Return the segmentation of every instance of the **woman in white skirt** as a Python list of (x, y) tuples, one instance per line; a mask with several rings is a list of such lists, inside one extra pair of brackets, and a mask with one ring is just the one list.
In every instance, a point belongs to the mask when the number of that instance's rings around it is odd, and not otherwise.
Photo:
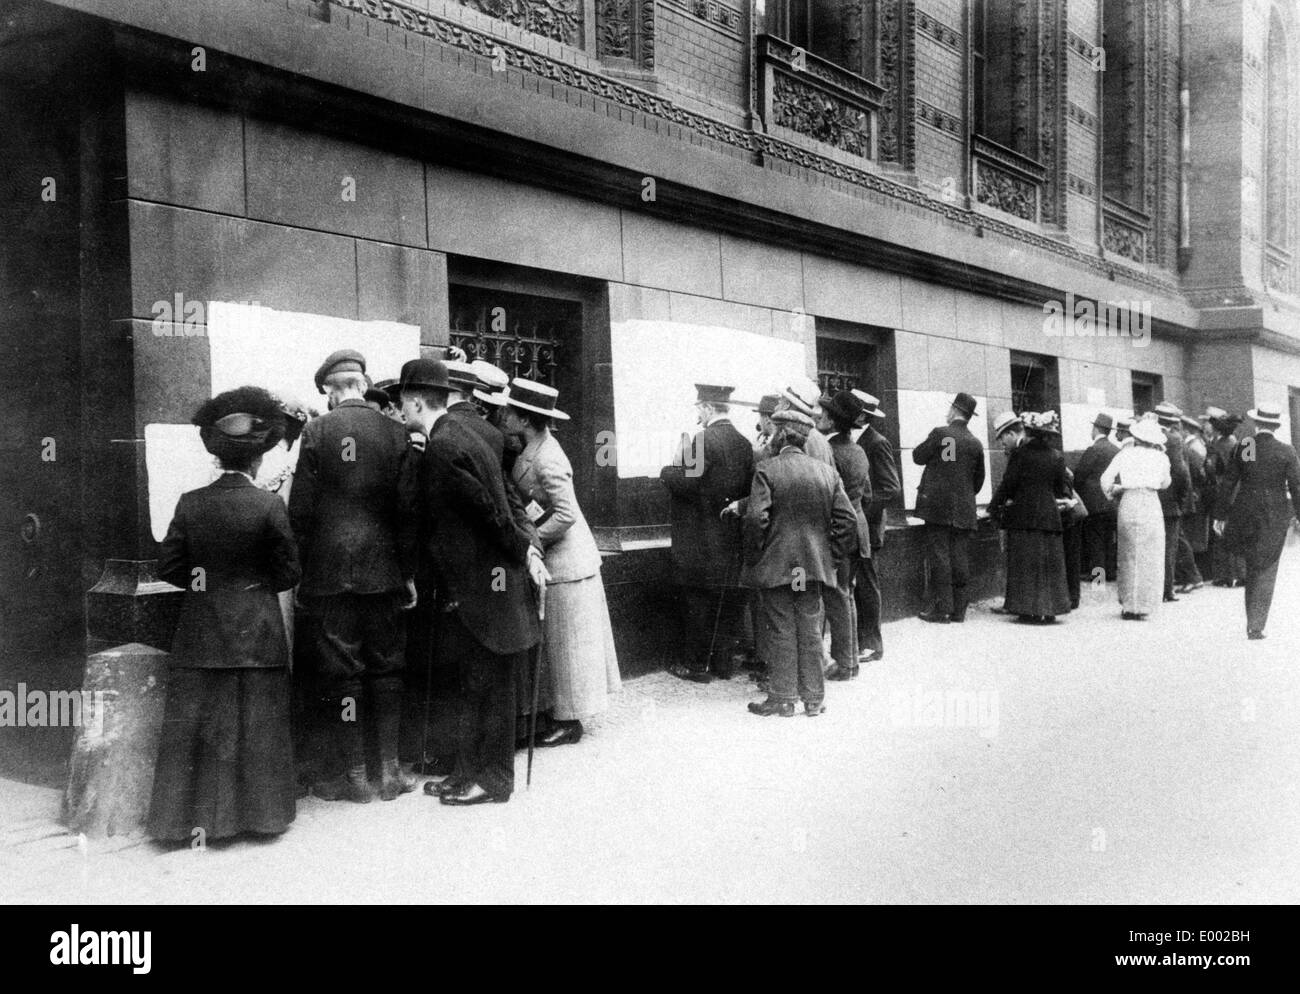
[(556, 408), (559, 393), (546, 385), (516, 377), (506, 391), (501, 426), (506, 433), (521, 437), (525, 446), (513, 465), (510, 476), (543, 543), (546, 567), (552, 577), (546, 589), (545, 648), (553, 707), (549, 730), (537, 740), (540, 747), (577, 743), (583, 735), (582, 720), (606, 710), (608, 694), (619, 689), (620, 676), (601, 573), (601, 558), (594, 539), (575, 498), (571, 463), (549, 429), (553, 420), (568, 420), (568, 416)]
[(1170, 462), (1164, 451), (1165, 435), (1154, 421), (1140, 420), (1133, 424), (1131, 431), (1133, 444), (1120, 450), (1099, 479), (1106, 496), (1119, 501), (1117, 520), (1119, 599), (1124, 620), (1143, 620), (1156, 609), (1163, 595), (1165, 528), (1157, 492), (1171, 485)]

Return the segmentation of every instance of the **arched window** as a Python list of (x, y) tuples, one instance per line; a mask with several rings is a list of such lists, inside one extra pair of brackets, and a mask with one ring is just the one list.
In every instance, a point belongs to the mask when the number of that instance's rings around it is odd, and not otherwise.
[(1290, 237), (1288, 222), (1289, 200), (1288, 193), (1290, 161), (1288, 153), (1290, 126), (1289, 68), (1286, 33), (1275, 9), (1271, 15), (1268, 39), (1266, 76), (1264, 229), (1268, 243), (1279, 248), (1288, 248)]

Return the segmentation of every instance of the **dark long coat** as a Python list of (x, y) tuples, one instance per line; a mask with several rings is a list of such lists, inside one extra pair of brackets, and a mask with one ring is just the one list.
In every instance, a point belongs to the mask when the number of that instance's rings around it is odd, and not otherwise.
[(1280, 552), (1292, 514), (1300, 517), (1300, 462), (1294, 449), (1268, 432), (1259, 432), (1237, 444), (1220, 480), (1215, 502), (1216, 517), (1227, 522), (1224, 537), (1225, 545), (1238, 554), (1270, 558), (1274, 551)]
[(733, 519), (721, 520), (719, 514), (725, 506), (748, 495), (753, 471), (753, 448), (728, 419), (718, 419), (705, 428), (692, 439), (693, 458), (699, 458), (698, 466), (670, 465), (661, 469), (660, 478), (670, 492), (671, 553), (675, 580), (679, 585), (699, 587), (737, 586), (740, 582), (740, 536), (738, 523)]
[(1165, 451), (1170, 462), (1171, 478), (1171, 486), (1158, 492), (1163, 517), (1167, 519), (1180, 518), (1184, 512), (1191, 493), (1191, 478), (1182, 438), (1177, 432), (1166, 432), (1167, 439)]
[(924, 441), (913, 450), (913, 462), (925, 467), (917, 496), (915, 515), (930, 524), (947, 526), (964, 530), (975, 530), (977, 526), (976, 498), (985, 480), (984, 448), (963, 422), (958, 421), (946, 426), (935, 428)]
[(851, 556), (856, 542), (857, 516), (834, 469), (794, 447), (785, 447), (779, 454), (761, 462), (755, 470), (752, 489), (743, 521), (749, 582), (760, 589), (788, 586), (800, 575), (806, 582), (819, 582), (833, 587), (837, 584), (836, 565)]
[(257, 487), (241, 474), (227, 473), (208, 486), (182, 494), (161, 549), (157, 575), (185, 591), (172, 648), (172, 665), (188, 668), (286, 667), (289, 661), (286, 635), (277, 593), (294, 587), (300, 576), (296, 546), (282, 499)]
[(1064, 456), (1043, 440), (1029, 438), (1010, 452), (1004, 474), (990, 503), (989, 511), (1003, 529), (1060, 533), (1062, 529), (1061, 515), (1055, 503), (1056, 498), (1068, 497), (1070, 492)]
[(303, 561), (302, 595), (323, 596), (342, 593), (369, 594), (399, 590), (414, 573), (416, 550), (416, 520), (414, 500), (415, 463), (409, 453), (404, 427), (365, 405), (361, 400), (345, 400), (330, 412), (304, 426), (288, 513)]
[(1074, 471), (1074, 485), (1090, 516), (1114, 517), (1117, 512), (1116, 506), (1103, 492), (1100, 483), (1100, 477), (1119, 451), (1119, 447), (1105, 435), (1095, 439), (1091, 445), (1081, 453)]
[(857, 519), (854, 553), (863, 558), (871, 558), (871, 532), (866, 516), (865, 508), (871, 497), (870, 464), (865, 452), (856, 445), (848, 432), (834, 434), (828, 438), (837, 471)]
[(871, 547), (873, 551), (883, 548), (885, 512), (889, 505), (901, 491), (901, 482), (893, 448), (888, 439), (868, 425), (860, 435), (857, 444), (863, 449), (869, 460), (871, 492), (866, 508), (866, 514), (871, 533)]
[(462, 622), (478, 643), (499, 656), (524, 651), (537, 643), (540, 633), (535, 596), (526, 570), (527, 550), (535, 537), (519, 525), (510, 509), (499, 456), (468, 426), (444, 415), (431, 430), (420, 464), (418, 484), (426, 553), (434, 571), (441, 605), (453, 605)]

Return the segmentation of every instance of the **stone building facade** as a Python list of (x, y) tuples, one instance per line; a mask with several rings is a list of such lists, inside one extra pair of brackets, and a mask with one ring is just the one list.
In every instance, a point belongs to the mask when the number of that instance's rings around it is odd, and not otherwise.
[[(860, 385), (882, 397), (908, 487), (893, 514), (884, 567), (892, 616), (915, 609), (924, 583), (908, 512), (919, 476), (908, 455), (960, 389), (980, 398), (979, 431), (1002, 409), (1049, 406), (1065, 414), (1067, 448), (1082, 447), (1093, 411), (1143, 409), (1164, 398), (1188, 408), (1279, 402), (1300, 427), (1300, 285), (1297, 274), (1297, 9), (1280, 0), (103, 0), (10, 0), (0, 4), (0, 76), (6, 230), (0, 254), (7, 367), (28, 370), (19, 416), (5, 423), (5, 678), (78, 683), (85, 651), (134, 642), (165, 648), (176, 595), (152, 579), (158, 532), (148, 440), (162, 426), (181, 425), (214, 385), (217, 339), (204, 326), (213, 302), (233, 302), (334, 321), (396, 323), (432, 347), (455, 341), (557, 385), (576, 418), (565, 437), (586, 512), (599, 534), (621, 654), (629, 673), (661, 664), (673, 648), (646, 621), (666, 615), (666, 499), (654, 476), (608, 465), (594, 440), (635, 430), (614, 391), (637, 333), (795, 344), (825, 387)], [(977, 548), (983, 593), (998, 592), (998, 535), (987, 527)], [(208, 310), (171, 312), (175, 333), (159, 333), (159, 302), (200, 301)], [(491, 319), (500, 306), (515, 317), (504, 332)]]

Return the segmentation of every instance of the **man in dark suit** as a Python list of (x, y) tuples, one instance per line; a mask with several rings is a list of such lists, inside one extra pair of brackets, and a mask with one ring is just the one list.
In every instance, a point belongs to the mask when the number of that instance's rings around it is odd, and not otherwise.
[[(1215, 435), (1209, 444), (1207, 463), (1216, 482), (1213, 501), (1209, 511), (1212, 521), (1224, 516), (1218, 513), (1217, 502), (1218, 482), (1225, 476), (1237, 444), (1237, 431), (1243, 420), (1240, 415), (1230, 414), (1219, 408), (1211, 407), (1210, 427)], [(1244, 585), (1245, 565), (1241, 556), (1227, 549), (1220, 535), (1212, 529), (1209, 536), (1211, 565), (1214, 585), (1228, 588)]]
[(669, 666), (669, 671), (680, 678), (707, 683), (715, 676), (727, 680), (734, 672), (732, 656), (741, 643), (746, 590), (741, 585), (741, 553), (738, 521), (720, 516), (726, 505), (748, 495), (753, 469), (753, 449), (728, 418), (731, 386), (697, 384), (696, 414), (702, 430), (689, 440), (683, 437), (683, 448), (672, 464), (661, 469), (660, 477), (670, 494), (671, 555), (681, 614), (684, 662)]
[(1245, 599), (1248, 639), (1263, 639), (1287, 529), (1294, 516), (1300, 517), (1300, 462), (1294, 449), (1276, 438), (1274, 432), (1281, 426), (1280, 408), (1262, 403), (1247, 413), (1257, 432), (1238, 443), (1218, 486), (1214, 529), (1228, 549), (1246, 558)]
[(765, 701), (748, 705), (750, 712), (762, 716), (793, 716), (795, 702), (802, 697), (808, 717), (825, 711), (821, 637), (823, 590), (834, 587), (843, 564), (853, 553), (859, 520), (834, 469), (803, 453), (804, 441), (813, 427), (812, 419), (796, 410), (775, 412), (777, 455), (759, 464), (744, 515), (744, 531), (752, 584), (763, 590), (763, 654), (770, 668), (769, 695)]
[(836, 585), (823, 588), (824, 605), (831, 634), (831, 652), (833, 663), (826, 673), (828, 680), (849, 680), (857, 676), (859, 671), (856, 610), (853, 593), (853, 580), (859, 558), (871, 558), (870, 529), (866, 519), (865, 504), (871, 497), (870, 466), (866, 454), (853, 440), (851, 432), (863, 410), (862, 402), (850, 391), (843, 391), (821, 400), (823, 414), (819, 429), (827, 435), (837, 472), (857, 520), (854, 548), (851, 554), (840, 561)]
[(950, 407), (946, 425), (932, 430), (927, 439), (913, 450), (913, 462), (925, 467), (918, 491), (915, 514), (925, 522), (927, 561), (933, 590), (930, 606), (918, 615), (922, 620), (936, 623), (963, 622), (968, 604), (967, 586), (969, 579), (969, 541), (977, 526), (976, 497), (985, 480), (984, 448), (968, 429), (967, 422), (976, 414), (976, 401), (970, 394), (958, 393)]
[(858, 558), (855, 588), (860, 656), (859, 663), (883, 658), (883, 644), (881, 624), (882, 597), (877, 565), (878, 554), (884, 543), (886, 510), (901, 491), (901, 483), (892, 445), (879, 429), (885, 416), (877, 398), (864, 392), (854, 390), (854, 394), (863, 404), (863, 430), (856, 441), (868, 457), (871, 489), (870, 496), (866, 503), (866, 515), (870, 533), (871, 556)]
[(1161, 402), (1154, 409), (1159, 424), (1166, 436), (1166, 454), (1170, 462), (1171, 486), (1158, 492), (1165, 524), (1165, 569), (1163, 601), (1174, 602), (1179, 599), (1174, 592), (1177, 559), (1179, 546), (1181, 520), (1191, 489), (1191, 480), (1181, 432), (1181, 410), (1171, 403)]
[(1082, 452), (1074, 469), (1074, 486), (1088, 513), (1082, 525), (1084, 570), (1091, 579), (1099, 568), (1108, 580), (1116, 577), (1116, 544), (1117, 512), (1114, 504), (1102, 491), (1100, 477), (1120, 449), (1110, 438), (1114, 423), (1111, 415), (1099, 412), (1092, 426), (1092, 444)]
[(344, 350), (330, 355), (316, 372), (316, 387), (329, 395), (331, 411), (304, 426), (288, 511), (304, 562), (298, 597), (306, 609), (308, 633), (322, 705), (331, 713), (334, 743), (345, 764), (345, 773), (313, 786), (316, 795), (328, 800), (368, 801), (373, 797), (367, 779), (362, 718), (374, 721), (382, 766), (382, 796), (386, 801), (414, 788), (414, 781), (400, 770), (398, 755), (402, 704), (405, 631), (401, 611), (415, 606), (415, 558), (414, 467), (407, 454), (407, 439), (403, 427), (365, 404), (365, 359), (356, 351)]
[(404, 416), (428, 435), (418, 477), (425, 553), (431, 562), (438, 591), (440, 657), (458, 660), (463, 700), (454, 777), (425, 789), (447, 804), (459, 806), (506, 802), (513, 792), (517, 671), (541, 636), (534, 588), (542, 590), (548, 577), (541, 556), (529, 533), (518, 525), (509, 507), (499, 455), (461, 420), (447, 416), (447, 395), (451, 388), (444, 363), (420, 358), (404, 366), (401, 387)]

